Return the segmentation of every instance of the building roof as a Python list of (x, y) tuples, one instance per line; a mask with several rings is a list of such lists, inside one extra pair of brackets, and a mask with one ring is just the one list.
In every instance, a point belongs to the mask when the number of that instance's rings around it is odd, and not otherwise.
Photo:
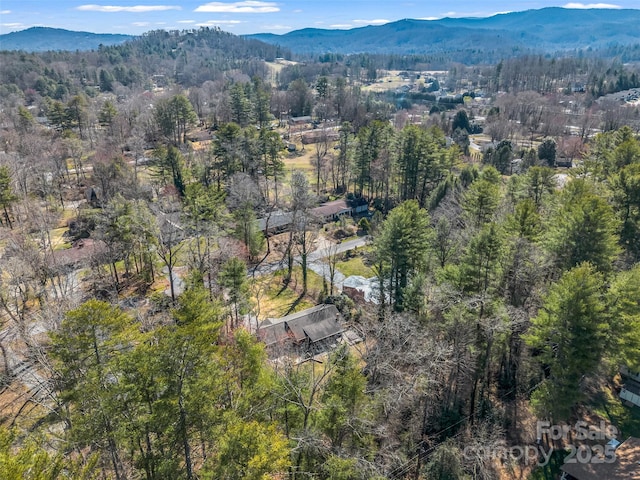
[(329, 337), (340, 334), (344, 331), (338, 321), (339, 313), (334, 305), (320, 305), (277, 319), (267, 319), (261, 326), (258, 332), (260, 337), (265, 343), (268, 346), (291, 339), (297, 344), (307, 339), (312, 343), (314, 343)]
[(290, 224), (292, 220), (293, 216), (293, 212), (286, 212), (279, 210), (271, 213), (270, 217), (265, 217), (257, 219), (258, 227), (262, 232), (266, 229), (267, 225), (267, 218), (268, 220), (268, 225), (269, 229), (276, 229)]
[(350, 211), (351, 210), (344, 199), (337, 200), (325, 203), (318, 207), (312, 209), (312, 214), (322, 217), (327, 217)]
[(310, 342), (314, 343), (339, 334), (343, 333), (343, 328), (338, 324), (337, 319), (328, 317), (320, 322), (307, 325), (303, 328), (305, 335), (309, 338)]
[(264, 342), (266, 346), (271, 346), (282, 342), (288, 339), (288, 335), (284, 323), (269, 324), (265, 325), (268, 320), (263, 322), (258, 331), (258, 335), (263, 342)]
[(615, 451), (615, 461), (612, 463), (566, 463), (560, 468), (565, 472), (577, 480), (640, 480), (640, 438), (630, 437), (617, 447)]

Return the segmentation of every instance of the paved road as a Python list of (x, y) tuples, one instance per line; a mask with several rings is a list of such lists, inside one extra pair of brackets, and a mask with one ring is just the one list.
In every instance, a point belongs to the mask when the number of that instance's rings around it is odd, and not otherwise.
[[(330, 256), (331, 255), (340, 254), (350, 250), (364, 246), (370, 241), (370, 237), (366, 236), (334, 245), (330, 247), (317, 250), (309, 254), (307, 260), (307, 264), (323, 264), (322, 259)], [(284, 260), (279, 262), (269, 263), (260, 265), (257, 269), (250, 269), (249, 274), (252, 275), (262, 275), (274, 272), (281, 269), (284, 269), (286, 264)], [(297, 256), (293, 259), (295, 263), (299, 264), (301, 260), (301, 256)]]

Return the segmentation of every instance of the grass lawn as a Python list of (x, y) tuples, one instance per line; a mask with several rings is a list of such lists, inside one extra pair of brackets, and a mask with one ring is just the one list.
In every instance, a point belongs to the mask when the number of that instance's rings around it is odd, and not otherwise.
[(375, 276), (373, 269), (365, 264), (362, 257), (358, 256), (347, 261), (341, 261), (336, 264), (336, 269), (347, 277), (354, 275), (362, 276), (366, 278), (370, 278)]
[(274, 274), (250, 280), (254, 303), (260, 301), (259, 315), (260, 319), (269, 318), (278, 318), (288, 314), (297, 312), (315, 305), (311, 300), (307, 298), (299, 299), (299, 294), (289, 287), (283, 288), (282, 277), (283, 279), (283, 272), (277, 272)]
[[(309, 269), (307, 271), (307, 294), (306, 296), (316, 304), (319, 297), (323, 290), (324, 283), (322, 277)], [(294, 268), (292, 278), (289, 286), (296, 292), (301, 293), (303, 284), (302, 273), (302, 268), (298, 266)]]

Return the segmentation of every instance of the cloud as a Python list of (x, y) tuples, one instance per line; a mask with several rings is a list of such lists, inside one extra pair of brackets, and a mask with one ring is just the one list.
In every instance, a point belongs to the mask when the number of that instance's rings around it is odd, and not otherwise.
[(3, 15), (7, 15), (11, 13), (11, 10), (2, 10), (1, 12), (0, 10), (0, 14)]
[(601, 3), (592, 3), (588, 4), (578, 3), (567, 3), (563, 8), (572, 9), (622, 9), (622, 7), (618, 5), (613, 4)]
[(431, 21), (440, 19), (442, 17), (437, 17), (433, 16), (431, 17), (420, 17), (416, 19), (421, 20), (426, 20)]
[(132, 25), (138, 27), (146, 27), (150, 25), (150, 23), (148, 22), (132, 22), (131, 26)]
[(304, 11), (301, 9), (296, 9), (291, 12), (295, 13), (301, 13)]
[(159, 5), (148, 5), (126, 6), (113, 6), (103, 5), (87, 4), (76, 7), (76, 10), (85, 11), (101, 12), (114, 13), (118, 12), (139, 13), (143, 13), (155, 11), (181, 10), (181, 6)]
[(352, 23), (363, 25), (361, 24), (368, 25), (380, 25), (385, 24), (390, 22), (390, 20), (384, 19), (377, 19), (369, 20), (357, 19), (352, 21), (354, 22)]
[(0, 26), (6, 27), (9, 28), (18, 28), (24, 26), (24, 24), (20, 23), (2, 23)]
[(276, 3), (253, 0), (247, 0), (230, 3), (220, 2), (212, 2), (199, 6), (194, 10), (195, 12), (216, 13), (268, 13), (279, 12), (280, 10)]
[(239, 24), (243, 23), (242, 21), (236, 20), (210, 20), (201, 23), (197, 23), (196, 26), (201, 27), (219, 26), (222, 25), (229, 27)]
[(333, 24), (329, 26), (332, 28), (350, 28), (354, 25), (348, 24)]
[(195, 20), (180, 20), (176, 22), (180, 24), (191, 24), (196, 23)]

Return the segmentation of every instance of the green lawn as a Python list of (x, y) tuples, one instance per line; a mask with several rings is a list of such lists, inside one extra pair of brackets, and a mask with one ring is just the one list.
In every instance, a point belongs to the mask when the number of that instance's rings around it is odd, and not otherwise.
[(298, 294), (291, 287), (283, 288), (282, 277), (283, 279), (283, 272), (278, 272), (274, 274), (250, 280), (252, 288), (254, 304), (259, 301), (259, 315), (260, 319), (269, 318), (277, 318), (311, 307), (315, 304), (309, 299), (305, 298), (300, 299)]
[(342, 261), (337, 263), (336, 266), (337, 270), (339, 271), (347, 277), (354, 275), (362, 276), (366, 278), (370, 278), (375, 276), (373, 269), (365, 264), (362, 256), (358, 256), (347, 261)]

